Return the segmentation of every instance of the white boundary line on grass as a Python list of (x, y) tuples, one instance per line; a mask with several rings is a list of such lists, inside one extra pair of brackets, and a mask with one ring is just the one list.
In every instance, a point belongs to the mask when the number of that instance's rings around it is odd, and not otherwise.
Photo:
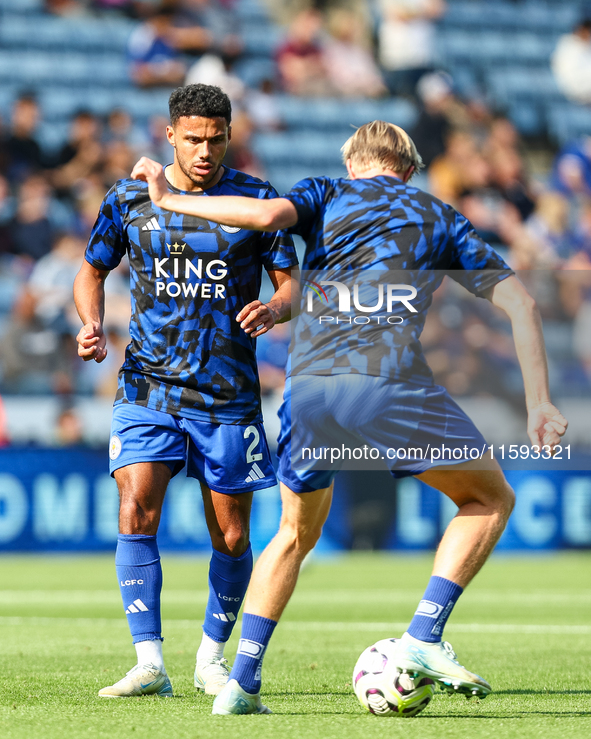
[[(478, 623), (462, 624), (449, 623), (445, 632), (461, 633), (564, 635), (591, 635), (591, 625), (551, 624), (545, 625), (523, 624), (482, 624)], [(328, 632), (333, 631), (344, 632), (348, 631), (402, 633), (406, 630), (408, 623), (384, 622), (331, 622), (295, 621), (281, 621), (280, 628), (286, 631), (315, 631)], [(0, 620), (0, 625), (9, 626), (43, 625), (54, 626), (61, 623), (69, 625), (120, 626), (127, 629), (126, 621), (122, 618), (105, 618), (2, 616)], [(177, 619), (168, 619), (164, 622), (168, 628), (178, 627), (201, 629), (200, 620)]]
[[(34, 605), (38, 604), (67, 605), (111, 605), (120, 607), (120, 595), (117, 589), (103, 590), (0, 590), (0, 605)], [(390, 591), (374, 589), (370, 590), (304, 591), (294, 596), (294, 603), (301, 605), (337, 605), (341, 606), (354, 605), (360, 602), (393, 605), (415, 605), (422, 595), (423, 591)], [(516, 591), (500, 593), (488, 590), (469, 592), (469, 602), (473, 605), (519, 604), (521, 610), (539, 608), (540, 604), (551, 604), (584, 605), (591, 604), (591, 588), (574, 592), (538, 591), (527, 593)], [(162, 603), (168, 605), (201, 605), (207, 602), (208, 590), (165, 590), (162, 594)]]

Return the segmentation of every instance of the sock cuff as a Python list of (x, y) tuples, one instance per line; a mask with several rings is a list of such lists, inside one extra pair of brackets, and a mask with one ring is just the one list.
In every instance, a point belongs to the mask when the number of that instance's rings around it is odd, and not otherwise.
[(210, 562), (210, 569), (217, 576), (229, 582), (240, 582), (250, 577), (253, 559), (251, 544), (249, 543), (245, 552), (237, 558), (212, 549), (212, 556)]
[(261, 643), (266, 644), (270, 638), (278, 622), (264, 617), (244, 612), (243, 616), (241, 638), (252, 640)]
[(156, 536), (140, 535), (128, 535), (118, 534), (117, 545), (115, 560), (116, 566), (146, 566), (157, 563), (160, 559)]
[(134, 645), (140, 642), (147, 641), (159, 641), (163, 642), (164, 638), (160, 634), (156, 634), (153, 632), (149, 632), (145, 633), (136, 634), (132, 635), (132, 642)]
[(452, 581), (438, 576), (431, 576), (425, 596), (437, 602), (439, 602), (438, 598), (442, 596), (445, 599), (457, 600), (463, 592), (463, 588)]
[(209, 639), (213, 641), (221, 644), (225, 644), (229, 639), (232, 633), (229, 633), (226, 639), (222, 639), (219, 634), (214, 634), (208, 627), (207, 623), (204, 623), (202, 627), (203, 632)]

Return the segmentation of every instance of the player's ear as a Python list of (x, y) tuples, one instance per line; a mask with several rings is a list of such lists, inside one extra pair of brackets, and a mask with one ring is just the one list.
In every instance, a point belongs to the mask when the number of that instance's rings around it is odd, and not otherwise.
[(227, 130), (227, 136), (228, 142), (231, 140), (232, 136), (232, 129), (231, 125), (228, 125)]
[(346, 167), (349, 177), (351, 180), (356, 179), (355, 173), (352, 162), (351, 158), (348, 158), (345, 163)]
[(412, 164), (404, 174), (403, 177), (403, 182), (406, 184), (408, 182), (412, 175), (415, 170), (415, 166), (413, 165)]
[(174, 148), (175, 146), (175, 137), (174, 130), (173, 126), (169, 125), (168, 125), (166, 129), (166, 135), (169, 142)]

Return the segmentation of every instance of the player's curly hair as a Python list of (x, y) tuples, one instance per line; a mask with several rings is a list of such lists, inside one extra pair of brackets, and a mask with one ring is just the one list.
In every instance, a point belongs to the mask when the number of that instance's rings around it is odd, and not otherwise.
[(341, 150), (344, 162), (350, 159), (356, 164), (369, 167), (377, 165), (398, 173), (405, 173), (410, 167), (414, 167), (413, 174), (424, 167), (422, 159), (409, 135), (401, 128), (391, 123), (379, 120), (375, 120), (360, 127), (355, 132), (345, 143)]
[(229, 97), (217, 86), (202, 84), (191, 84), (174, 90), (169, 99), (170, 124), (174, 127), (180, 118), (194, 116), (209, 118), (221, 117), (226, 119), (229, 126), (231, 122), (231, 103)]

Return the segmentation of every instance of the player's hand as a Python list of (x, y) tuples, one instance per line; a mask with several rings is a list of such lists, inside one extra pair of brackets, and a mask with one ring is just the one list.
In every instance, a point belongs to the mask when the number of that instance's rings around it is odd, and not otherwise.
[(84, 325), (79, 332), (77, 336), (78, 350), (78, 355), (85, 361), (95, 360), (98, 363), (102, 362), (107, 356), (106, 339), (101, 325), (97, 322), (91, 322)]
[(561, 438), (564, 434), (568, 426), (568, 421), (551, 402), (546, 402), (529, 409), (528, 414), (528, 435), (533, 446), (550, 446), (554, 452), (554, 446), (560, 443)]
[(238, 314), (236, 319), (240, 324), (242, 329), (253, 338), (255, 338), (267, 332), (272, 329), (276, 321), (276, 317), (274, 313), (268, 305), (263, 303), (259, 299), (246, 305)]
[(162, 165), (146, 157), (141, 157), (131, 172), (131, 178), (142, 180), (148, 183), (150, 198), (156, 206), (161, 207), (166, 209), (166, 202), (170, 194)]

